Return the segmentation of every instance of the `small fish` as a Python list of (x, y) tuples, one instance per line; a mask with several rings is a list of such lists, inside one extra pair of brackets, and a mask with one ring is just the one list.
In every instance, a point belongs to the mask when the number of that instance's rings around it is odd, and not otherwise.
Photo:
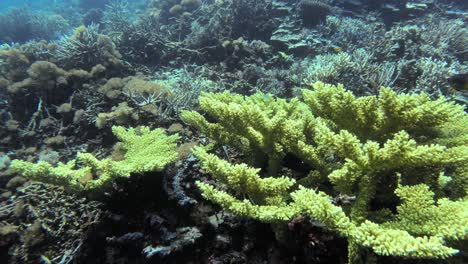
[(468, 73), (461, 73), (463, 74), (458, 74), (451, 76), (448, 80), (449, 84), (451, 85), (453, 89), (460, 91), (468, 91)]
[(281, 59), (285, 60), (289, 60), (290, 56), (285, 53), (281, 51), (278, 52), (278, 53)]
[(336, 53), (340, 53), (344, 50), (340, 47), (336, 46), (332, 46), (332, 50)]

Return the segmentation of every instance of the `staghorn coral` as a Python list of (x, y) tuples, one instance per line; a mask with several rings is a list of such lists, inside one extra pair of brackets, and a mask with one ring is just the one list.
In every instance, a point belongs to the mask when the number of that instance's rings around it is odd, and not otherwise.
[(158, 86), (166, 88), (171, 96), (165, 97), (166, 105), (163, 112), (167, 118), (174, 118), (179, 116), (180, 111), (193, 109), (197, 107), (197, 100), (199, 95), (203, 92), (212, 92), (220, 89), (218, 83), (211, 80), (205, 76), (204, 68), (198, 69), (194, 69), (187, 67), (183, 67), (183, 68), (170, 71), (161, 72), (156, 74), (157, 80), (154, 81)]
[(132, 22), (127, 16), (123, 8), (118, 6), (108, 8), (105, 12), (105, 30), (113, 40), (117, 40), (119, 52), (124, 55), (126, 60), (131, 62), (138, 63), (153, 64), (162, 62), (161, 58), (167, 53), (172, 54), (177, 47), (177, 43), (172, 43), (168, 38), (173, 35), (162, 31), (161, 26), (157, 18), (150, 16), (142, 16), (139, 20)]
[(427, 16), (417, 23), (413, 24), (398, 24), (394, 26), (386, 32), (383, 38), (378, 38), (371, 42), (374, 49), (381, 59), (403, 58), (408, 59), (416, 59), (422, 57), (429, 57), (451, 63), (458, 60), (461, 62), (467, 59), (467, 47), (468, 31), (466, 28), (466, 22), (458, 19), (448, 19), (437, 16)]
[(246, 39), (269, 40), (272, 31), (279, 22), (271, 17), (272, 6), (270, 1), (263, 0), (259, 1), (245, 0), (231, 1), (212, 2), (186, 1), (150, 1), (150, 7), (148, 13), (142, 15), (137, 18), (132, 17), (126, 10), (127, 1), (112, 1), (104, 13), (105, 23), (104, 32), (112, 38), (127, 61), (139, 64), (144, 63), (146, 67), (178, 61), (182, 58), (197, 62), (202, 61), (219, 60), (221, 45), (225, 40), (233, 40), (242, 37)]
[(178, 135), (166, 136), (161, 128), (152, 130), (147, 127), (141, 127), (137, 129), (114, 126), (111, 130), (119, 140), (118, 149), (125, 153), (123, 159), (119, 160), (115, 160), (110, 157), (99, 160), (90, 153), (78, 153), (77, 158), (66, 163), (58, 163), (58, 165), (54, 166), (44, 161), (40, 161), (36, 163), (20, 160), (13, 160), (10, 167), (13, 171), (31, 179), (64, 186), (75, 192), (90, 191), (101, 191), (108, 187), (113, 179), (119, 177), (128, 177), (132, 174), (141, 174), (147, 172), (158, 172), (163, 170), (166, 165), (174, 161), (177, 157), (176, 146), (175, 142), (178, 138)]
[[(303, 90), (304, 103), (296, 99), (288, 101), (261, 94), (245, 97), (228, 93), (216, 94), (203, 94), (200, 98), (201, 108), (208, 114), (209, 119), (196, 112), (182, 112), (182, 118), (219, 143), (233, 146), (249, 157), (248, 162), (257, 169), (245, 164), (233, 165), (199, 147), (194, 153), (201, 161), (203, 170), (213, 175), (218, 182), (227, 186), (233, 192), (229, 193), (207, 183), (197, 182), (203, 196), (237, 215), (274, 223), (289, 221), (299, 215), (307, 216), (320, 222), (328, 229), (336, 232), (348, 240), (349, 263), (356, 263), (366, 247), (371, 248), (376, 255), (421, 258), (446, 258), (455, 254), (459, 251), (444, 244), (448, 240), (462, 240), (468, 238), (468, 224), (466, 166), (468, 159), (468, 147), (465, 139), (453, 140), (451, 144), (441, 145), (451, 139), (445, 127), (453, 127), (452, 134), (463, 134), (464, 129), (454, 125), (467, 118), (463, 108), (443, 99), (432, 101), (427, 94), (397, 94), (387, 88), (382, 88), (379, 95), (357, 98), (350, 92), (339, 86), (315, 83), (312, 90)], [(293, 178), (278, 175), (280, 165), (287, 165), (285, 158), (288, 153), (301, 161), (308, 174)], [(335, 202), (334, 195), (350, 197), (350, 202), (339, 205)]]
[(121, 41), (121, 35), (123, 32), (131, 30), (132, 25), (132, 21), (129, 12), (128, 5), (129, 5), (128, 1), (122, 0), (112, 0), (107, 4), (105, 9), (104, 9), (102, 21), (104, 25), (104, 32), (111, 37), (112, 40), (117, 41)]
[(370, 52), (364, 49), (357, 49), (352, 52), (329, 53), (317, 56), (310, 60), (306, 60), (295, 64), (305, 65), (299, 72), (303, 82), (309, 84), (318, 81), (334, 84), (344, 83), (343, 84), (358, 95), (365, 95), (376, 94), (381, 86), (387, 87), (393, 85), (400, 77), (404, 64), (399, 62), (376, 62), (374, 55)]
[[(412, 21), (399, 23), (386, 30), (381, 20), (370, 21), (363, 18), (357, 18), (329, 16), (324, 24), (318, 26), (317, 32), (312, 32), (314, 38), (311, 44), (319, 55), (312, 60), (312, 64), (306, 78), (335, 84), (342, 83), (359, 94), (364, 94), (355, 89), (359, 87), (366, 88), (364, 95), (368, 92), (375, 94), (380, 86), (391, 86), (400, 91), (410, 92), (414, 90), (428, 93), (435, 97), (450, 94), (446, 78), (452, 74), (466, 71), (466, 65), (462, 65), (466, 58), (466, 29), (463, 27), (466, 23), (458, 19), (449, 19), (435, 15), (427, 15)], [(315, 72), (325, 74), (324, 78), (314, 78)], [(356, 52), (360, 54), (362, 50), (366, 56), (355, 56)], [(322, 54), (327, 52), (333, 52), (338, 54)], [(340, 54), (343, 50), (347, 54)]]
[(99, 33), (98, 26), (93, 24), (86, 27), (82, 26), (76, 28), (73, 35), (62, 38), (58, 43), (59, 47), (53, 54), (54, 59), (64, 68), (69, 69), (74, 68), (78, 69), (89, 70), (96, 65), (101, 64), (109, 70), (113, 69), (118, 70), (124, 66), (124, 62), (121, 60), (121, 56), (112, 40), (107, 36)]
[(453, 63), (450, 65), (446, 62), (438, 59), (430, 58), (422, 58), (416, 61), (415, 68), (419, 70), (419, 75), (417, 78), (415, 87), (414, 91), (421, 91), (425, 92), (434, 96), (441, 96), (450, 94), (450, 85), (447, 81), (447, 76), (451, 76), (460, 72), (463, 72), (463, 67), (457, 63)]
[(327, 40), (329, 44), (349, 52), (353, 51), (359, 48), (367, 48), (369, 44), (380, 41), (385, 32), (384, 27), (381, 23), (366, 21), (362, 19), (348, 17), (328, 16), (326, 19), (325, 23), (319, 25), (317, 30), (320, 37)]

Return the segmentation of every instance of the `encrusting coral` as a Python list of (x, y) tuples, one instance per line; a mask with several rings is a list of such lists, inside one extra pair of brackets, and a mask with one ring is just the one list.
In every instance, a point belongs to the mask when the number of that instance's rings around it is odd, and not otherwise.
[(132, 174), (139, 174), (147, 172), (155, 172), (162, 171), (166, 165), (177, 159), (176, 145), (177, 135), (166, 136), (163, 130), (159, 129), (152, 130), (147, 127), (132, 128), (126, 129), (123, 127), (115, 126), (111, 129), (115, 136), (119, 139), (118, 148), (125, 153), (123, 159), (119, 160), (115, 160), (110, 157), (99, 160), (90, 153), (78, 153), (77, 158), (66, 163), (59, 163), (56, 167), (45, 161), (40, 161), (36, 163), (20, 160), (13, 160), (10, 167), (14, 171), (30, 179), (61, 185), (78, 192), (84, 191), (103, 190), (114, 178), (121, 177), (128, 177)]
[[(459, 251), (444, 244), (447, 241), (468, 239), (467, 173), (468, 141), (462, 136), (467, 129), (467, 116), (463, 108), (444, 99), (432, 100), (425, 94), (398, 94), (387, 88), (381, 88), (379, 96), (356, 97), (342, 87), (316, 82), (312, 90), (303, 90), (303, 101), (297, 98), (288, 101), (260, 93), (247, 97), (226, 92), (218, 94), (206, 93), (200, 97), (200, 104), (208, 118), (194, 111), (185, 111), (181, 114), (183, 119), (220, 144), (234, 146), (249, 158), (249, 163), (258, 169), (245, 164), (233, 165), (199, 147), (193, 152), (201, 161), (203, 170), (213, 175), (219, 183), (227, 185), (234, 195), (207, 183), (197, 182), (204, 197), (218, 204), (223, 208), (237, 215), (272, 223), (290, 221), (301, 214), (319, 221), (327, 228), (348, 239), (348, 261), (354, 264), (367, 246), (377, 254), (421, 258), (447, 258)], [(286, 155), (291, 155), (300, 160), (303, 168), (309, 171), (307, 175), (291, 177), (278, 175), (282, 166), (287, 166)], [(341, 204), (336, 201), (335, 197), (348, 197), (350, 202)]]

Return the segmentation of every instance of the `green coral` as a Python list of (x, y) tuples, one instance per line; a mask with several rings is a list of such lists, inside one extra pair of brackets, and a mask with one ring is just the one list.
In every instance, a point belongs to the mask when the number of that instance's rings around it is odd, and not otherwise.
[[(203, 94), (200, 98), (201, 107), (208, 117), (193, 111), (182, 112), (183, 119), (220, 144), (234, 146), (248, 157), (247, 162), (256, 169), (245, 164), (233, 165), (199, 148), (195, 152), (201, 161), (203, 169), (214, 176), (218, 183), (225, 184), (232, 192), (224, 191), (206, 183), (198, 182), (203, 196), (237, 215), (254, 218), (266, 222), (286, 222), (299, 215), (304, 215), (320, 221), (328, 228), (347, 238), (349, 243), (349, 261), (354, 262), (363, 247), (371, 247), (376, 254), (425, 258), (445, 258), (454, 254), (458, 251), (444, 244), (446, 240), (462, 240), (468, 237), (468, 219), (467, 195), (468, 185), (467, 176), (468, 147), (465, 134), (467, 115), (462, 107), (443, 99), (431, 100), (427, 94), (398, 94), (387, 88), (382, 88), (378, 96), (356, 97), (341, 86), (334, 86), (318, 82), (313, 85), (314, 90), (303, 90), (303, 101), (297, 98), (289, 101), (260, 93), (247, 97), (228, 93), (214, 94)], [(311, 172), (295, 179), (277, 175), (287, 154), (298, 157)], [(354, 202), (337, 206), (333, 199), (339, 196), (355, 197)]]
[[(279, 163), (287, 153), (286, 145), (306, 154), (308, 148), (302, 145), (307, 139), (305, 135), (311, 133), (313, 117), (305, 104), (296, 99), (289, 101), (277, 99), (265, 94), (258, 94), (245, 98), (239, 95), (233, 95), (228, 92), (222, 93), (205, 93), (200, 98), (200, 107), (218, 121), (218, 123), (210, 123), (203, 116), (196, 112), (182, 111), (182, 118), (202, 131), (211, 138), (222, 144), (233, 145), (245, 153), (256, 166), (268, 165), (270, 173), (275, 174), (279, 167)], [(307, 157), (312, 158), (311, 153), (307, 153)], [(319, 161), (315, 158), (312, 162)]]
[(309, 106), (311, 111), (316, 115), (331, 121), (340, 129), (344, 129), (352, 133), (362, 140), (368, 140), (370, 139), (380, 141), (388, 138), (394, 133), (404, 130), (412, 134), (428, 133), (426, 132), (440, 125), (447, 124), (447, 120), (453, 120), (464, 116), (463, 107), (448, 102), (443, 98), (436, 100), (431, 100), (429, 95), (424, 93), (418, 94), (398, 94), (389, 88), (382, 87), (378, 96), (368, 96), (357, 98), (349, 91), (345, 90), (342, 85), (335, 86), (318, 82), (313, 85), (314, 90), (303, 90), (303, 95), (305, 103)]
[(419, 185), (399, 187), (395, 192), (398, 197), (403, 201), (397, 208), (398, 214), (396, 220), (385, 223), (385, 226), (397, 229), (409, 230), (414, 234), (423, 235), (440, 236), (451, 239), (468, 238), (468, 200), (462, 200), (454, 201), (444, 198), (438, 199), (436, 203), (434, 200), (434, 194), (427, 185), (419, 184)]
[(132, 174), (139, 174), (147, 172), (151, 172), (162, 171), (166, 165), (177, 159), (176, 145), (177, 135), (170, 136), (166, 136), (163, 130), (159, 129), (152, 130), (147, 127), (141, 127), (137, 129), (131, 128), (127, 129), (119, 126), (113, 126), (112, 131), (119, 140), (119, 147), (125, 154), (123, 160), (115, 160), (110, 157), (102, 159), (98, 159), (90, 153), (78, 153), (77, 158), (66, 163), (59, 163), (56, 167), (43, 161), (35, 163), (19, 160), (13, 160), (10, 167), (14, 171), (30, 179), (41, 181), (64, 186), (74, 191), (85, 191), (100, 190), (106, 187), (114, 178), (121, 177), (128, 177)]

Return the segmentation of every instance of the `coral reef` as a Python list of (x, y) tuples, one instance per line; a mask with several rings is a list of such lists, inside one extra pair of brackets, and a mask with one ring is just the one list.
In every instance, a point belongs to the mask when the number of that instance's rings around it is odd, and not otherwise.
[[(281, 0), (1, 0), (0, 5), (0, 247), (0, 262), (13, 263), (351, 263), (467, 263), (465, 198), (468, 191), (466, 156), (468, 118), (461, 108), (468, 103), (467, 26), (467, 1), (458, 0), (356, 0)], [(99, 204), (75, 196), (74, 191), (99, 200)], [(112, 134), (116, 132), (140, 143), (135, 145)], [(165, 153), (152, 155), (151, 149)], [(393, 243), (397, 238), (404, 247)], [(114, 127), (135, 127), (129, 130)]]

